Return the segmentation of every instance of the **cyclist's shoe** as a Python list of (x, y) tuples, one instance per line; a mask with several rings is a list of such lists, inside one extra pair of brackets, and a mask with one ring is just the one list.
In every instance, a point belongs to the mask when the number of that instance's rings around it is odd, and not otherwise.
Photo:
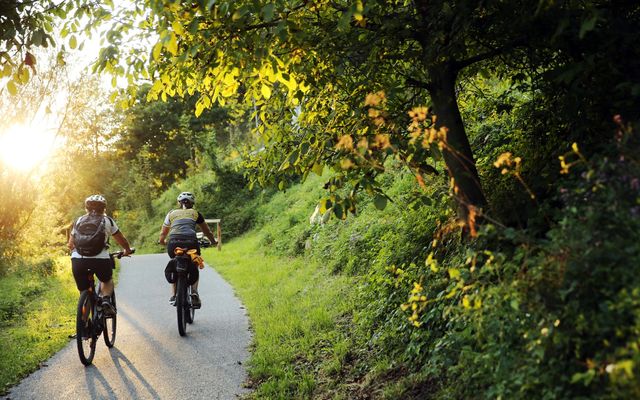
[(199, 297), (198, 293), (192, 293), (191, 296), (191, 304), (192, 308), (196, 309), (200, 309), (201, 307), (201, 301)]
[(176, 300), (176, 296), (174, 295), (172, 295), (169, 300), (169, 304), (173, 306), (175, 306)]
[(117, 313), (115, 306), (111, 303), (111, 299), (110, 296), (104, 296), (102, 299), (102, 309), (105, 316), (106, 317), (115, 316)]

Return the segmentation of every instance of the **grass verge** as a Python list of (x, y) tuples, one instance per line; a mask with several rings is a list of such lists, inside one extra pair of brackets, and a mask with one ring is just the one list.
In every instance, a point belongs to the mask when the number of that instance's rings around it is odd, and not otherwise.
[[(75, 333), (75, 317), (78, 294), (71, 269), (69, 257), (60, 257), (34, 266), (26, 266), (19, 272), (0, 278), (0, 395), (5, 394), (9, 388), (21, 379), (38, 368), (41, 364), (69, 342), (69, 335)], [(117, 269), (114, 273), (114, 279), (117, 279)]]
[(26, 267), (19, 272), (0, 278), (0, 394), (5, 393), (10, 386), (16, 384), (20, 379), (36, 369), (45, 360), (68, 343), (70, 334), (74, 332), (75, 327), (74, 320), (77, 292), (68, 262), (68, 258), (63, 257), (51, 262), (50, 266), (45, 272), (38, 268)]
[(226, 244), (221, 252), (214, 249), (204, 250), (204, 258), (232, 284), (247, 309), (254, 334), (253, 347), (248, 370), (251, 384), (255, 390), (250, 396), (254, 398), (307, 398), (319, 396), (320, 385), (324, 391), (328, 377), (336, 374), (348, 360), (348, 338), (345, 333), (351, 320), (349, 312), (353, 309), (349, 277), (331, 275), (318, 263), (302, 258), (285, 258), (265, 255), (257, 233), (252, 233)]

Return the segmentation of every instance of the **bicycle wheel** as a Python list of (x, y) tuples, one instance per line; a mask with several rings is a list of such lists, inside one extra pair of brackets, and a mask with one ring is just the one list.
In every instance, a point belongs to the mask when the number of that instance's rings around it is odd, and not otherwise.
[[(107, 347), (111, 348), (114, 346), (116, 335), (117, 315), (112, 315), (114, 316), (105, 317), (103, 323), (104, 326), (103, 331), (104, 341)], [(116, 300), (115, 289), (111, 296), (111, 301), (113, 306), (116, 307)]]
[(189, 284), (187, 287), (187, 292), (186, 296), (187, 300), (187, 310), (186, 315), (187, 319), (186, 322), (190, 324), (192, 324), (194, 319), (195, 314), (195, 310), (192, 306), (191, 290), (191, 286)]
[(184, 274), (178, 274), (178, 277), (176, 287), (176, 307), (177, 313), (178, 329), (180, 336), (186, 336), (187, 311), (188, 304), (187, 301), (187, 291), (186, 278)]
[(95, 354), (97, 336), (94, 330), (94, 299), (93, 294), (86, 290), (81, 293), (78, 303), (76, 325), (76, 338), (79, 357), (81, 362), (86, 366), (91, 364)]

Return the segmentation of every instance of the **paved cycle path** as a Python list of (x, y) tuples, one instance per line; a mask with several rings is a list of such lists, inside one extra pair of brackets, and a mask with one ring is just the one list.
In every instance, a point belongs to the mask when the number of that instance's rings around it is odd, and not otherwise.
[(100, 336), (92, 366), (84, 367), (79, 361), (75, 339), (45, 363), (45, 367), (33, 373), (10, 391), (6, 398), (13, 399), (232, 399), (247, 391), (242, 387), (246, 376), (243, 364), (248, 357), (248, 347), (250, 340), (249, 323), (243, 307), (230, 286), (210, 267), (201, 270), (199, 291), (203, 305), (196, 313), (194, 323), (187, 326), (187, 337), (180, 337), (178, 333), (175, 308), (169, 305), (170, 288), (162, 273), (169, 258), (164, 254), (138, 255), (123, 259), (117, 287), (118, 324), (115, 347), (108, 349)]

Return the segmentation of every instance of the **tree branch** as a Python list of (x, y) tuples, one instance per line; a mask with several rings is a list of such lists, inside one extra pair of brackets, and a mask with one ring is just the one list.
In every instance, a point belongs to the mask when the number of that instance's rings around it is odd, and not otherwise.
[(517, 47), (526, 43), (524, 38), (519, 38), (510, 43), (498, 48), (490, 50), (484, 53), (481, 53), (463, 60), (453, 62), (453, 66), (455, 71), (459, 71), (473, 64), (498, 56), (516, 48)]
[(409, 85), (427, 90), (427, 91), (431, 91), (432, 89), (432, 85), (430, 82), (426, 82), (415, 79), (410, 77), (406, 77), (406, 81)]

